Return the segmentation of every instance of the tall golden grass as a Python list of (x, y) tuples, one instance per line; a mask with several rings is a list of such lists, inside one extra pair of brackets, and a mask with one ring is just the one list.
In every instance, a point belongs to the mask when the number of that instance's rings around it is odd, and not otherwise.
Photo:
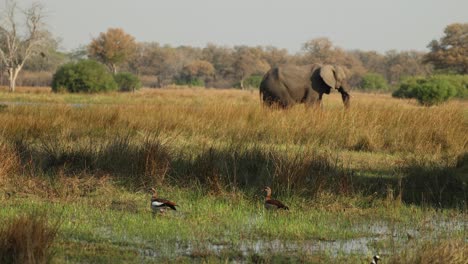
[[(89, 135), (107, 137), (117, 134), (130, 132), (163, 135), (171, 137), (179, 135), (191, 140), (204, 140), (227, 142), (238, 141), (246, 143), (282, 144), (326, 147), (336, 149), (375, 151), (391, 153), (399, 152), (440, 154), (441, 153), (460, 153), (467, 149), (468, 135), (468, 127), (462, 104), (454, 102), (440, 107), (419, 107), (407, 102), (379, 96), (355, 96), (351, 111), (344, 111), (335, 97), (327, 101), (323, 110), (304, 109), (302, 105), (286, 111), (281, 111), (262, 108), (256, 95), (238, 91), (168, 90), (131, 95), (125, 94), (125, 101), (119, 104), (93, 105), (80, 108), (62, 104), (17, 106), (11, 106), (0, 115), (0, 121), (4, 126), (2, 133), (4, 137), (15, 138), (19, 135), (35, 139), (47, 137), (61, 139), (84, 138)], [(48, 95), (55, 98), (61, 95)]]
[(468, 244), (462, 240), (444, 240), (446, 241), (430, 242), (425, 242), (424, 244), (416, 246), (416, 248), (411, 247), (397, 255), (390, 258), (389, 263), (402, 264), (408, 263), (409, 264), (440, 264), (444, 263), (459, 264), (467, 263), (468, 253)]
[[(52, 91), (50, 87), (40, 86), (17, 86), (16, 89), (15, 93), (18, 94), (32, 93), (35, 94), (47, 93), (51, 93)], [(9, 87), (7, 86), (1, 86), (0, 84), (0, 92), (5, 92), (5, 93), (9, 91)]]
[[(232, 90), (190, 89), (144, 89), (136, 93), (118, 93), (87, 95), (22, 93), (18, 104), (7, 104), (0, 112), (0, 137), (7, 149), (16, 149), (9, 155), (20, 157), (21, 163), (20, 170), (55, 174), (60, 171), (73, 175), (84, 173), (107, 174), (130, 178), (136, 185), (161, 184), (168, 178), (194, 178), (220, 189), (220, 185), (281, 184), (290, 187), (301, 186), (305, 182), (323, 182), (321, 176), (337, 180), (340, 194), (352, 192), (352, 171), (344, 163), (344, 154), (353, 153), (351, 157), (360, 157), (362, 153), (371, 153), (369, 166), (379, 163), (378, 158), (392, 156), (390, 164), (385, 164), (387, 171), (406, 172), (405, 168), (428, 168), (441, 168), (441, 175), (456, 165), (458, 158), (468, 151), (467, 103), (455, 101), (436, 107), (422, 107), (411, 101), (394, 99), (387, 95), (353, 94), (351, 110), (344, 110), (338, 94), (333, 94), (324, 100), (322, 109), (308, 109), (301, 105), (285, 110), (268, 109), (262, 106), (257, 92)], [(0, 101), (17, 101), (17, 95), (0, 94)], [(351, 167), (359, 169), (359, 162), (350, 159)]]
[(7, 221), (3, 220), (0, 229), (0, 263), (23, 263), (27, 264), (44, 263), (49, 263), (53, 255), (52, 244), (58, 232), (59, 227), (59, 223), (50, 224), (45, 213), (34, 212), (29, 214), (25, 214), (12, 218)]
[(0, 154), (1, 158), (0, 167), (0, 185), (5, 185), (7, 180), (10, 176), (19, 172), (18, 169), (20, 166), (20, 161), (18, 156), (14, 148), (0, 141)]

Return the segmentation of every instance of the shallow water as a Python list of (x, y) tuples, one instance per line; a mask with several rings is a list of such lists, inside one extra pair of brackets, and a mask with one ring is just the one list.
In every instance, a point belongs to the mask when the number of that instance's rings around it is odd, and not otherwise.
[(335, 257), (342, 255), (354, 254), (358, 255), (369, 256), (376, 254), (385, 255), (392, 254), (399, 251), (412, 243), (426, 241), (433, 241), (438, 239), (448, 232), (467, 232), (467, 223), (461, 220), (447, 221), (438, 221), (434, 218), (431, 222), (424, 223), (422, 227), (411, 227), (382, 222), (375, 223), (371, 225), (364, 225), (355, 227), (355, 229), (371, 235), (356, 238), (333, 240), (325, 240), (313, 239), (301, 241), (281, 240), (277, 239), (269, 240), (242, 241), (235, 244), (226, 243), (222, 244), (204, 243), (175, 243), (175, 245), (167, 245), (162, 248), (155, 248), (147, 247), (144, 249), (138, 249), (141, 257), (156, 259), (160, 257), (191, 256), (196, 256), (201, 254), (218, 255), (228, 252), (234, 252), (245, 257), (254, 254), (262, 255), (271, 253), (288, 255), (298, 253), (314, 255), (315, 254), (324, 254)]

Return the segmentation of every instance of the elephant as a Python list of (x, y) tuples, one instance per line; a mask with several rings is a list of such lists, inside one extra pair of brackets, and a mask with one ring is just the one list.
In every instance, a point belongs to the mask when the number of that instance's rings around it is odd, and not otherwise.
[(260, 85), (260, 96), (266, 106), (278, 105), (283, 108), (288, 108), (298, 103), (303, 103), (307, 106), (320, 106), (323, 94), (329, 94), (332, 88), (337, 89), (341, 94), (345, 108), (349, 108), (350, 102), (349, 88), (347, 84), (345, 71), (342, 66), (332, 65), (311, 64), (302, 66), (290, 65), (285, 65), (272, 68), (264, 75)]

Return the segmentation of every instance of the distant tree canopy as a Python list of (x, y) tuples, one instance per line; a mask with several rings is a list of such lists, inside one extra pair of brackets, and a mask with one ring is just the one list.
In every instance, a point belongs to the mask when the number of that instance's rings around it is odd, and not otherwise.
[(40, 51), (33, 53), (30, 59), (25, 62), (23, 69), (27, 71), (36, 72), (42, 72), (46, 71), (50, 72), (54, 72), (60, 65), (65, 63), (69, 59), (66, 53), (58, 51), (59, 49), (59, 41), (53, 37), (50, 32), (44, 32)]
[(108, 66), (112, 73), (116, 74), (117, 70), (117, 66), (128, 61), (131, 56), (135, 53), (136, 49), (136, 43), (134, 37), (124, 32), (123, 29), (117, 28), (111, 28), (105, 33), (101, 33), (98, 38), (93, 39), (88, 48), (89, 57), (97, 60), (103, 63)]
[(447, 26), (444, 31), (444, 36), (439, 40), (432, 40), (428, 46), (431, 51), (424, 56), (424, 62), (433, 64), (436, 69), (449, 71), (461, 74), (468, 74), (468, 23), (455, 23)]
[(249, 77), (253, 74), (265, 73), (270, 67), (267, 61), (263, 58), (262, 49), (260, 48), (253, 48), (245, 46), (238, 46), (235, 47), (233, 68), (240, 82), (241, 89), (245, 89), (244, 83), (245, 79)]
[[(414, 51), (402, 51), (390, 50), (384, 53), (374, 51), (346, 50), (335, 45), (330, 39), (323, 37), (310, 40), (304, 43), (300, 52), (291, 55), (287, 50), (268, 46), (236, 46), (232, 47), (208, 44), (204, 47), (162, 45), (156, 42), (135, 42), (134, 38), (120, 29), (110, 29), (91, 41), (89, 45), (68, 53), (57, 52), (58, 45), (49, 34), (40, 53), (34, 53), (23, 67), (29, 71), (53, 71), (59, 65), (69, 61), (77, 61), (91, 57), (105, 64), (111, 72), (119, 71), (132, 73), (142, 80), (143, 86), (162, 87), (173, 84), (203, 85), (208, 87), (223, 88), (237, 87), (241, 88), (252, 87), (269, 68), (288, 63), (299, 65), (316, 63), (344, 65), (347, 69), (348, 81), (351, 87), (366, 89), (385, 86), (384, 82), (393, 87), (397, 87), (401, 81), (409, 77), (419, 76), (424, 77), (430, 76), (436, 68), (438, 73), (459, 73), (466, 74), (467, 54), (467, 24), (454, 24), (447, 26), (445, 36), (438, 41), (433, 41), (430, 46), (431, 50), (429, 53)], [(0, 83), (6, 83), (3, 78), (0, 73)], [(0, 69), (6, 65), (0, 63)], [(43, 85), (50, 84), (50, 80)]]
[(195, 60), (190, 63), (184, 66), (181, 73), (179, 80), (182, 84), (197, 85), (205, 85), (208, 79), (214, 76), (215, 70), (213, 66), (210, 62), (203, 60)]
[(336, 55), (341, 55), (341, 50), (333, 45), (332, 41), (327, 38), (321, 37), (323, 38), (318, 38), (310, 40), (303, 44), (303, 50), (305, 54), (304, 59), (313, 62), (326, 64), (324, 63), (335, 63), (338, 56)]

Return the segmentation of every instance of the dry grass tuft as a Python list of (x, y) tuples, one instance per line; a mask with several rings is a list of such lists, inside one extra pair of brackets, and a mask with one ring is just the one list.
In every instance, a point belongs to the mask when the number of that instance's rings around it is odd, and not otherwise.
[[(50, 94), (52, 91), (50, 87), (40, 86), (17, 86), (16, 89), (15, 93), (35, 94)], [(0, 92), (8, 92), (9, 90), (8, 86), (0, 86)]]
[(465, 241), (461, 240), (446, 240), (448, 241), (437, 242), (439, 243), (431, 242), (426, 243), (419, 247), (414, 252), (414, 249), (410, 249), (401, 253), (400, 255), (393, 258), (389, 260), (389, 263), (414, 264), (443, 264), (447, 263), (454, 264), (466, 264), (468, 256), (468, 245)]
[(25, 214), (5, 221), (0, 229), (0, 263), (46, 263), (50, 261), (53, 254), (52, 245), (57, 235), (59, 228), (59, 223), (50, 224), (45, 213), (34, 212), (29, 214)]
[(7, 180), (7, 178), (18, 172), (20, 167), (20, 162), (19, 158), (17, 154), (12, 147), (9, 146), (0, 141), (0, 186), (4, 186)]

